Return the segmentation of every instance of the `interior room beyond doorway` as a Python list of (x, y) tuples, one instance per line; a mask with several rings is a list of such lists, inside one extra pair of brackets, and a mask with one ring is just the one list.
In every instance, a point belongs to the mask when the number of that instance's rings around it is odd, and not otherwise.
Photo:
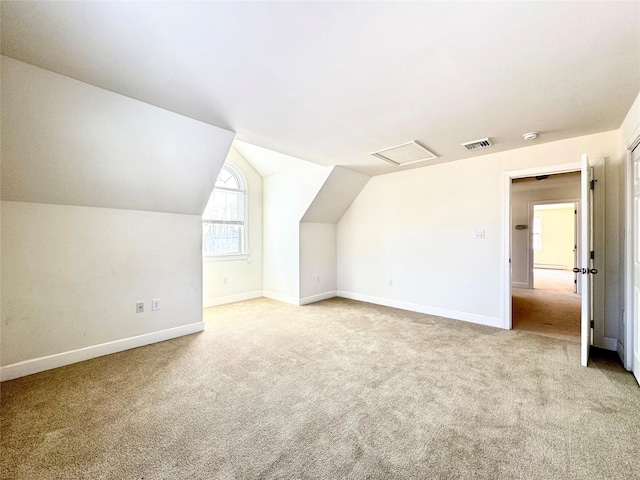
[(512, 295), (513, 313), (513, 329), (566, 340), (580, 344), (580, 327), (581, 297), (573, 291), (573, 274), (562, 270), (540, 269), (534, 269), (534, 282), (536, 286), (534, 289), (513, 289)]
[(580, 343), (581, 298), (576, 288), (575, 275), (572, 270), (576, 263), (579, 246), (577, 240), (578, 219), (576, 214), (580, 192), (580, 172), (549, 175), (514, 180), (512, 184), (512, 254), (514, 261), (512, 292), (512, 329), (563, 339)]

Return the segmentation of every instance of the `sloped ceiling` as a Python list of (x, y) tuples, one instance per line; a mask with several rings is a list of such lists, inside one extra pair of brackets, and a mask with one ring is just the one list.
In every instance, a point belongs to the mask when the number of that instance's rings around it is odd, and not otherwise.
[[(618, 128), (640, 89), (640, 2), (102, 2), (2, 2), (2, 50), (3, 54), (237, 133), (239, 140), (328, 166), (338, 164), (372, 175), (403, 169), (370, 156), (370, 152), (417, 139), (445, 161), (527, 146), (521, 135), (531, 130), (541, 132), (536, 144)], [(467, 152), (460, 143), (489, 136), (496, 145), (486, 150)]]
[(138, 210), (201, 215), (233, 139), (234, 133), (5, 57), (2, 61), (2, 111), (1, 180), (2, 200)]
[(240, 153), (253, 167), (263, 178), (300, 168), (306, 164), (311, 163), (304, 160), (286, 155), (281, 153), (244, 142), (236, 140), (233, 145)]
[(335, 166), (330, 173), (302, 218), (301, 221), (305, 222), (326, 223), (337, 224), (340, 219), (364, 187), (370, 178), (363, 174), (349, 170), (343, 167)]

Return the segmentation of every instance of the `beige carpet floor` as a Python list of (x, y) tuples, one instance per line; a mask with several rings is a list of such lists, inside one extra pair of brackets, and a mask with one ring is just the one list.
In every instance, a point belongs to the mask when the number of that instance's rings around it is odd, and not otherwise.
[(640, 479), (640, 387), (612, 355), (596, 352), (588, 368), (579, 367), (579, 346), (571, 342), (515, 331), (507, 331), (337, 298), (300, 308), (264, 299), (207, 309), (205, 332), (2, 383), (1, 388), (1, 474), (3, 479), (488, 479)]
[(513, 329), (566, 340), (579, 343), (581, 334), (580, 327), (581, 297), (574, 292), (572, 272), (538, 269), (534, 269), (534, 289), (512, 289), (512, 321)]

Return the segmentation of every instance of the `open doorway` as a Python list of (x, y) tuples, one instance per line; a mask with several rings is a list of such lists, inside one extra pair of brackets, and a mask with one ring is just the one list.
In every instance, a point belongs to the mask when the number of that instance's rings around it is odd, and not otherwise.
[(577, 276), (573, 269), (579, 262), (578, 242), (579, 220), (578, 214), (579, 206), (579, 198), (573, 201), (560, 203), (548, 200), (541, 202), (530, 203), (532, 262), (529, 267), (533, 270), (533, 288), (564, 293), (579, 293), (578, 288)]
[(573, 268), (577, 265), (579, 244), (577, 240), (580, 191), (580, 171), (550, 175), (540, 175), (532, 177), (513, 179), (511, 189), (512, 237), (512, 329), (533, 333), (580, 343), (581, 301)]

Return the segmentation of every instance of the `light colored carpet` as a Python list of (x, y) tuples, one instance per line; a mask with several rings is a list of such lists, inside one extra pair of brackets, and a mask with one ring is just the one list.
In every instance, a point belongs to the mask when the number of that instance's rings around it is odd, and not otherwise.
[(614, 357), (597, 353), (588, 369), (580, 367), (578, 344), (521, 332), (501, 330), (337, 298), (301, 308), (263, 299), (207, 309), (205, 332), (2, 383), (1, 398), (1, 472), (4, 479), (488, 479), (632, 479), (640, 475), (640, 388)]
[(512, 324), (514, 329), (580, 343), (581, 332), (580, 327), (581, 297), (573, 291), (573, 273), (553, 270), (534, 269), (534, 289), (512, 289)]

